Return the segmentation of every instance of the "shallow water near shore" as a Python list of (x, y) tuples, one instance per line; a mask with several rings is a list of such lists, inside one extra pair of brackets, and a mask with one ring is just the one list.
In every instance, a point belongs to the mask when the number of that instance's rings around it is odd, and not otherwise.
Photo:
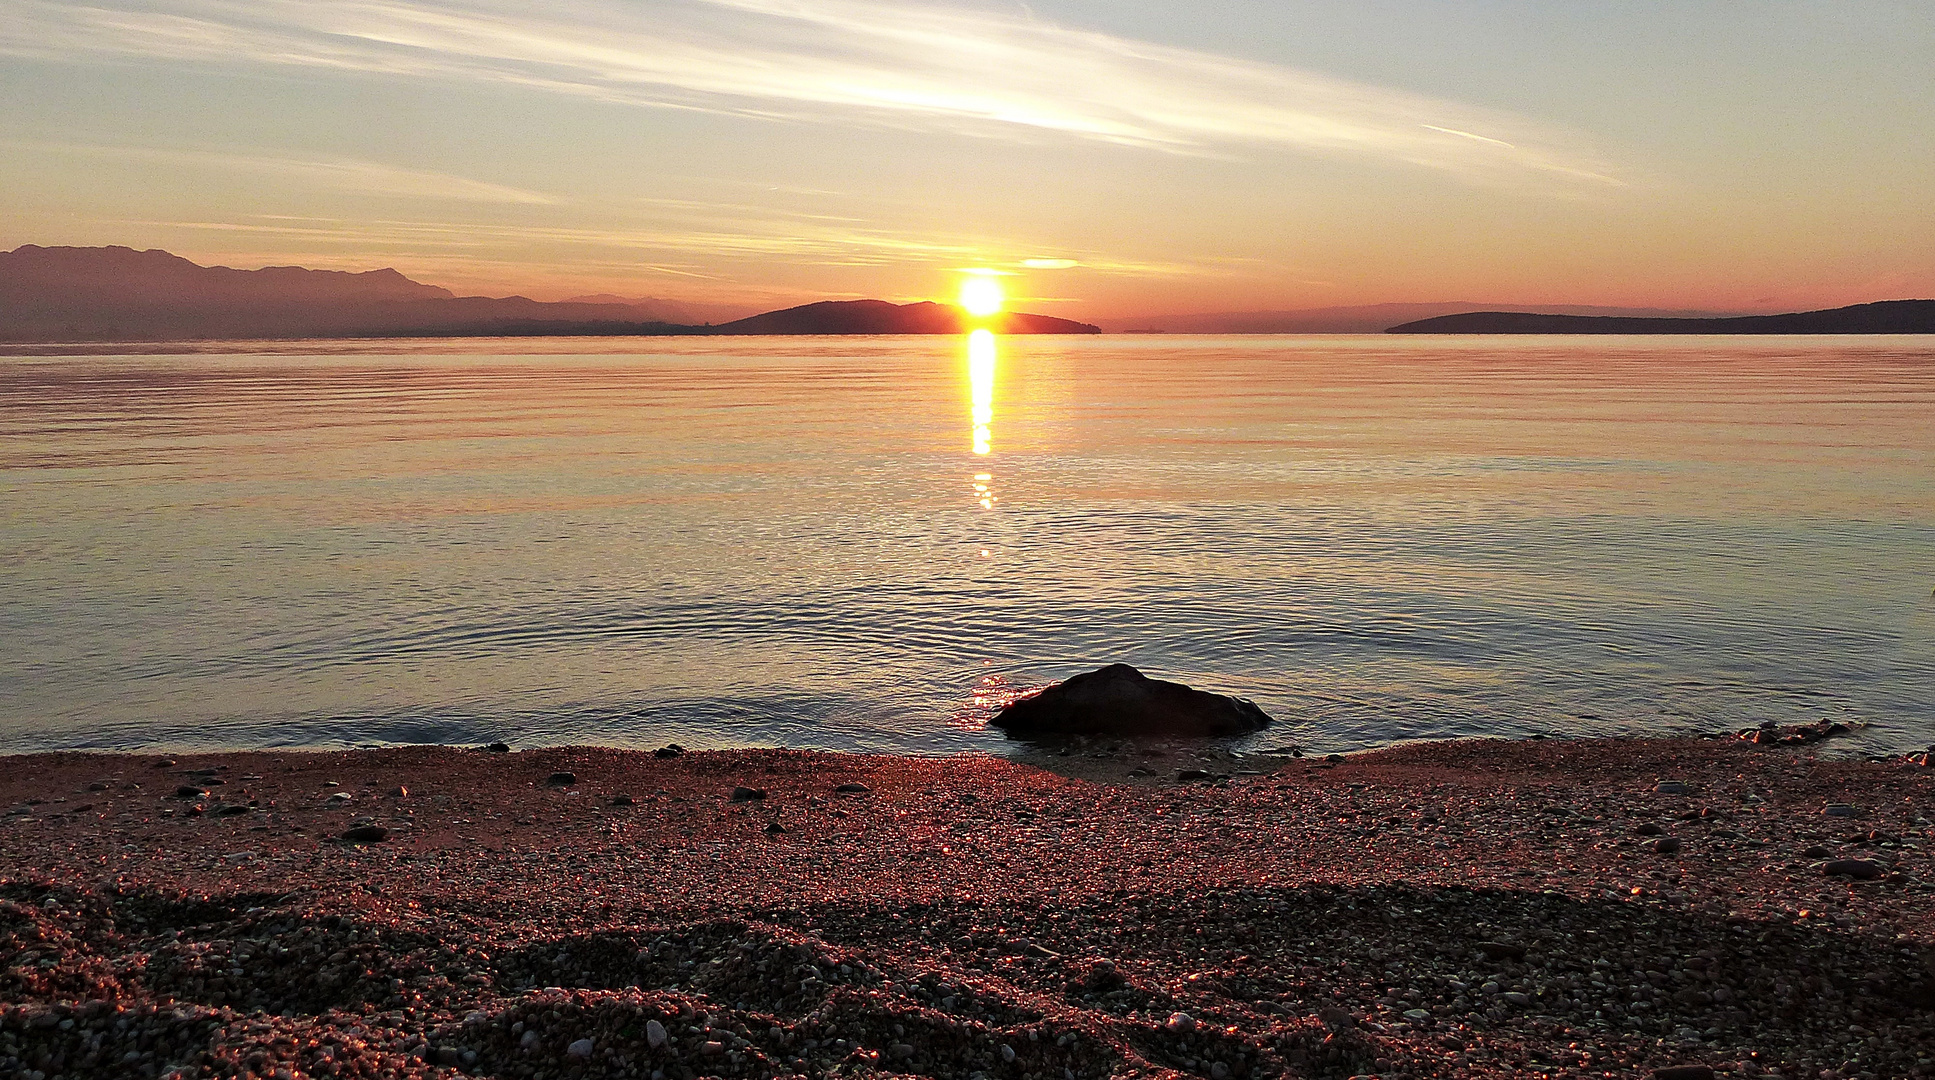
[(254, 343), (147, 353), (53, 348), (1, 358), (0, 751), (344, 745), (411, 742), (810, 747), (934, 753), (999, 750), (986, 719), (1014, 694), (1110, 661), (1254, 699), (1280, 722), (1245, 746), (1344, 750), (1416, 738), (1711, 731), (1829, 717), (1861, 725), (1847, 752), (1895, 753), (1935, 743), (1935, 344), (1928, 338), (1151, 338), (1011, 338), (978, 347), (950, 338), (566, 340)]

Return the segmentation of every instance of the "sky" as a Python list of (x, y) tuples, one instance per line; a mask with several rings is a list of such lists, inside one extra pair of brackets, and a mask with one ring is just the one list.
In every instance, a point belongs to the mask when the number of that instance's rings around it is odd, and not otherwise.
[(160, 247), (208, 264), (396, 270), (462, 292), (558, 299), (595, 292), (760, 308), (827, 298), (946, 299), (969, 267), (1000, 271), (1013, 307), (1081, 319), (1452, 300), (1764, 312), (1935, 294), (1935, 4), (1925, 0), (1190, 0), (995, 0), (947, 3), (924, 0), (6, 0), (0, 13), (0, 249), (26, 243)]

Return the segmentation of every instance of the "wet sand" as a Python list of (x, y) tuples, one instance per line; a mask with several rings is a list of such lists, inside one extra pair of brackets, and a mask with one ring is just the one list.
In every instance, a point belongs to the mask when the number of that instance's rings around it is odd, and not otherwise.
[[(929, 759), (767, 750), (679, 755), (583, 748), (498, 753), (448, 748), (146, 756), (49, 754), (0, 761), (0, 1075), (40, 1076), (933, 1077), (1625, 1077), (1676, 1066), (1758, 1076), (1935, 1077), (1935, 872), (1928, 863), (1935, 771), (1901, 762), (1837, 761), (1732, 741), (1591, 740), (1423, 744), (1324, 762), (1089, 746), (1064, 756)], [(375, 842), (343, 840), (357, 826), (386, 834)], [(1842, 859), (1870, 881), (1823, 872)]]

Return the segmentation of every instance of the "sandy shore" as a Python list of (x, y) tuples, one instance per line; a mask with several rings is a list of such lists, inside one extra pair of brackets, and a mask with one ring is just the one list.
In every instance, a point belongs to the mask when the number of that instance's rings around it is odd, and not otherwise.
[[(1735, 742), (1597, 740), (1431, 744), (1319, 762), (1088, 747), (1069, 757), (914, 759), (763, 750), (679, 756), (582, 748), (501, 753), (445, 748), (146, 757), (66, 754), (5, 758), (0, 769), (0, 1076), (825, 1077), (1472, 1077), (1701, 1075), (1935, 1077), (1935, 868), (1928, 863), (1935, 771), (1902, 763), (1842, 762)], [(1851, 859), (1865, 881), (1823, 871)], [(1182, 768), (1229, 776), (1179, 783)], [(343, 840), (358, 825), (384, 840)]]

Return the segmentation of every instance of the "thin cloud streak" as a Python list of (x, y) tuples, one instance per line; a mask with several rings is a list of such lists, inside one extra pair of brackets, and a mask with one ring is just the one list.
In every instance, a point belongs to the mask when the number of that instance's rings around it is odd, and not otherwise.
[(343, 0), (327, 4), (288, 0), (157, 0), (143, 9), (12, 0), (0, 12), (0, 53), (47, 58), (146, 57), (218, 65), (248, 62), (519, 85), (616, 102), (780, 119), (862, 118), (901, 126), (978, 135), (1050, 135), (1179, 154), (1217, 155), (1275, 149), (1403, 162), (1486, 183), (1556, 182), (1567, 188), (1619, 185), (1610, 167), (1564, 134), (1515, 116), (1287, 68), (1068, 28), (1011, 12), (878, 0), (561, 0), (538, 6), (515, 0)]
[(441, 173), (401, 168), (380, 163), (348, 159), (310, 160), (186, 150), (12, 140), (0, 140), (0, 144), (43, 154), (53, 153), (110, 158), (271, 175), (285, 182), (306, 183), (348, 193), (400, 198), (427, 199), (514, 205), (556, 205), (560, 200), (548, 195)]
[[(124, 222), (151, 227), (303, 237), (315, 243), (335, 241), (375, 252), (387, 251), (417, 255), (432, 251), (557, 248), (597, 251), (678, 253), (707, 262), (736, 259), (761, 261), (782, 257), (801, 264), (836, 266), (898, 266), (912, 259), (929, 261), (970, 260), (991, 250), (1012, 249), (1016, 244), (959, 238), (938, 240), (872, 230), (803, 226), (796, 221), (747, 219), (671, 228), (627, 227), (582, 228), (494, 223), (409, 220), (347, 220), (259, 215), (240, 221), (186, 220), (145, 220)], [(1140, 261), (1089, 255), (1076, 264), (1087, 270), (1117, 276), (1140, 277), (1194, 276), (1229, 272), (1222, 259), (1187, 263)], [(708, 278), (697, 263), (667, 263), (657, 259), (651, 268), (661, 272)]]

